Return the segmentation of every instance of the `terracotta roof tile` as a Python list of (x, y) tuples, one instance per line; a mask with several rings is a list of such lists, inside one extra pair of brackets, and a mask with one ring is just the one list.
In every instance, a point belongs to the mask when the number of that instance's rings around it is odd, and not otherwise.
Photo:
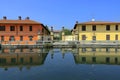
[(41, 24), (41, 23), (31, 20), (0, 20), (0, 24)]

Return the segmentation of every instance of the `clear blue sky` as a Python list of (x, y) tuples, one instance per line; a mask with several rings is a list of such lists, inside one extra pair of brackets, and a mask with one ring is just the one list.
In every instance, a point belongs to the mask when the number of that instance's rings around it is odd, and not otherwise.
[(16, 19), (19, 17), (17, 16), (22, 16), (23, 20), (27, 15), (28, 17), (29, 15), (30, 19), (43, 23), (44, 25), (48, 25), (49, 27), (53, 26), (55, 30), (60, 30), (62, 27), (63, 26), (66, 28), (71, 29), (73, 28), (76, 21), (83, 22), (89, 21), (93, 18), (98, 21), (120, 21), (120, 0), (1, 0), (0, 3), (0, 18), (4, 17), (2, 16), (7, 16), (8, 19)]

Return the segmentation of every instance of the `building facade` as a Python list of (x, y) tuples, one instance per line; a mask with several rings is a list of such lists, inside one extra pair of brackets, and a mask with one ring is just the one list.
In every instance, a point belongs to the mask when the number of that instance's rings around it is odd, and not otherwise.
[(78, 34), (78, 40), (81, 41), (119, 41), (120, 39), (120, 22), (109, 22), (95, 21), (89, 21), (91, 22), (78, 23), (77, 21), (74, 27), (74, 32), (71, 33)]
[(54, 40), (60, 40), (60, 35), (61, 31), (57, 30), (55, 30), (53, 31), (54, 35)]
[(75, 41), (75, 36), (71, 35), (66, 35), (65, 37), (65, 41)]
[(7, 17), (4, 16), (3, 19), (0, 20), (0, 39), (1, 43), (5, 44), (9, 44), (7, 43), (12, 42), (14, 44), (16, 44), (17, 41), (19, 44), (26, 44), (23, 42), (27, 42), (29, 45), (29, 43), (31, 44), (35, 44), (35, 42), (33, 41), (44, 40), (46, 35), (47, 37), (50, 33), (48, 29), (41, 23), (31, 20), (30, 19), (29, 17), (26, 17), (26, 19), (22, 20), (21, 16), (18, 17), (18, 20), (8, 20)]

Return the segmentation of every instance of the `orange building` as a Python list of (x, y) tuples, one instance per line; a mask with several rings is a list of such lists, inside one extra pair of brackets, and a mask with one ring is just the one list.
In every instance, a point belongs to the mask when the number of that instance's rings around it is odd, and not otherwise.
[(20, 15), (18, 18), (18, 20), (8, 20), (6, 16), (4, 16), (3, 19), (0, 20), (0, 40), (2, 44), (10, 44), (8, 43), (17, 44), (15, 43), (19, 44), (17, 43), (21, 44), (25, 44), (27, 41), (27, 44), (34, 44), (37, 42), (35, 41), (42, 40), (46, 39), (47, 41), (47, 38), (44, 38), (50, 34), (49, 30), (41, 23), (31, 20), (30, 19), (29, 17), (25, 17), (27, 18), (23, 20)]

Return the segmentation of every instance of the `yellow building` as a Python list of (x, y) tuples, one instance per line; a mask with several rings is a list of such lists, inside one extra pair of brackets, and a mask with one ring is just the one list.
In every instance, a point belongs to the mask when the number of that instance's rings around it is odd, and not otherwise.
[(66, 35), (65, 37), (65, 41), (75, 41), (75, 36), (71, 35)]
[(120, 40), (120, 22), (110, 22), (96, 21), (93, 20), (93, 21), (81, 23), (76, 22), (75, 26), (74, 27), (74, 32), (75, 30), (74, 34), (78, 34), (78, 40), (81, 41), (111, 41), (109, 42), (114, 41), (112, 42)]

